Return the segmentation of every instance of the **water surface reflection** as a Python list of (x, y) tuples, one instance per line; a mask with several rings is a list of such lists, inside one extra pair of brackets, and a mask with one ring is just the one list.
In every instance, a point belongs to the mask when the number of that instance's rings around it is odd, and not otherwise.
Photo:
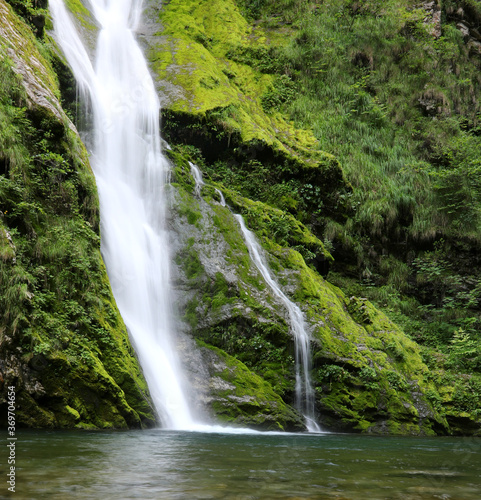
[(17, 456), (17, 484), (16, 499), (116, 499), (208, 500), (351, 499), (429, 499), (478, 500), (481, 489), (481, 438), (393, 438), (327, 434), (321, 435), (250, 434), (246, 435), (149, 430), (121, 432), (54, 432), (24, 431), (18, 433)]

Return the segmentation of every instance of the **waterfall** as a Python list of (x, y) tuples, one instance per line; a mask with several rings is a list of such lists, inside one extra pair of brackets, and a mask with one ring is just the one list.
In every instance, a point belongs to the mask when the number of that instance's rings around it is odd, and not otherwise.
[(76, 77), (80, 90), (92, 105), (94, 124), (94, 142), (91, 159), (98, 187), (101, 212), (102, 254), (106, 264), (114, 295), (140, 361), (158, 415), (164, 427), (176, 429), (191, 429), (195, 426), (182, 382), (182, 375), (173, 345), (169, 281), (169, 254), (164, 217), (164, 186), (168, 165), (161, 152), (159, 129), (159, 101), (145, 59), (134, 37), (142, 6), (142, 0), (88, 0), (92, 14), (100, 26), (94, 64), (92, 63), (62, 0), (49, 0), (50, 8), (54, 22), (55, 35)]
[[(295, 342), (295, 364), (296, 368), (295, 405), (304, 417), (307, 429), (311, 432), (320, 432), (321, 430), (315, 420), (315, 402), (314, 391), (310, 379), (310, 351), (309, 344), (310, 338), (306, 330), (303, 314), (299, 307), (295, 304), (283, 293), (278, 284), (272, 277), (262, 249), (251, 231), (246, 228), (244, 220), (240, 214), (234, 214), (241, 228), (251, 259), (273, 292), (284, 305), (288, 313), (290, 326)], [(201, 188), (205, 184), (200, 169), (194, 164), (189, 162), (192, 176), (195, 182), (195, 193), (200, 196)], [(220, 197), (220, 204), (225, 207), (225, 200), (222, 192), (216, 189)]]
[(201, 197), (201, 190), (203, 185), (205, 185), (200, 169), (194, 164), (190, 162), (189, 161), (189, 165), (191, 170), (191, 174), (194, 179), (195, 183), (195, 188), (194, 192), (197, 197)]
[(219, 189), (215, 188), (215, 190), (219, 196), (220, 200), (219, 202), (222, 207), (225, 207), (226, 205), (225, 199), (223, 194)]
[[(188, 162), (191, 170), (191, 174), (193, 178), (195, 183), (195, 187), (194, 192), (197, 197), (200, 197), (202, 188), (205, 184), (202, 173), (198, 166), (192, 163), (193, 162)], [(218, 188), (214, 188), (216, 192), (219, 196), (219, 202), (221, 206), (225, 207), (226, 205), (225, 199), (223, 194)]]
[(292, 331), (295, 343), (295, 357), (296, 377), (295, 394), (296, 398), (295, 405), (304, 417), (307, 429), (311, 432), (320, 432), (320, 429), (315, 420), (315, 403), (314, 391), (310, 379), (310, 351), (309, 344), (310, 338), (306, 330), (303, 314), (299, 307), (295, 304), (283, 293), (278, 284), (272, 277), (265, 259), (263, 251), (252, 232), (248, 230), (241, 215), (235, 214), (240, 226), (252, 260), (271, 289), (284, 305), (288, 313), (290, 326)]

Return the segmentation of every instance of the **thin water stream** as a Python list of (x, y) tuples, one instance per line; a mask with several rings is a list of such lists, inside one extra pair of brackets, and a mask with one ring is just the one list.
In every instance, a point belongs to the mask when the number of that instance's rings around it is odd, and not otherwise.
[[(253, 232), (247, 229), (243, 217), (238, 214), (233, 214), (240, 226), (251, 259), (274, 294), (281, 302), (288, 313), (289, 322), (295, 343), (296, 384), (295, 388), (296, 398), (296, 407), (304, 417), (307, 429), (311, 432), (322, 432), (316, 421), (315, 412), (315, 395), (310, 379), (310, 338), (306, 328), (303, 314), (299, 307), (287, 297), (273, 277), (265, 257), (265, 253), (257, 241)], [(205, 183), (200, 169), (194, 164), (189, 162), (191, 173), (195, 182), (195, 194), (200, 197), (202, 187)], [(216, 189), (220, 197), (220, 204), (225, 207), (225, 199), (221, 192)]]
[(314, 390), (311, 384), (310, 375), (310, 348), (309, 346), (310, 338), (306, 329), (303, 314), (299, 307), (288, 298), (281, 289), (276, 281), (272, 276), (265, 258), (263, 251), (252, 232), (248, 230), (241, 215), (237, 214), (235, 216), (239, 224), (252, 260), (273, 292), (283, 304), (288, 313), (289, 322), (295, 343), (295, 352), (296, 384), (295, 389), (296, 399), (295, 403), (296, 407), (304, 417), (307, 429), (311, 432), (321, 432), (321, 430), (316, 422), (315, 411), (315, 401)]

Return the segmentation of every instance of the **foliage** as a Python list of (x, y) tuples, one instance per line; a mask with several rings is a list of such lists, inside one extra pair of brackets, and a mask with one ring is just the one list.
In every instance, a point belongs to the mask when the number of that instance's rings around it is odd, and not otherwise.
[(368, 366), (364, 366), (359, 373), (359, 377), (363, 382), (368, 389), (373, 390), (379, 389), (379, 385), (378, 383), (379, 377), (375, 369)]
[(469, 370), (476, 366), (476, 362), (479, 364), (480, 345), (479, 340), (475, 341), (469, 334), (462, 329), (458, 329), (454, 334), (450, 342), (450, 362), (454, 367), (458, 367)]
[[(472, 336), (479, 332), (480, 308), (478, 264), (472, 259), (475, 269), (469, 269), (469, 255), (476, 253), (480, 240), (479, 103), (474, 97), (480, 90), (479, 57), (469, 53), (456, 24), (457, 1), (444, 5), (441, 37), (432, 36), (424, 10), (390, 1), (380, 5), (339, 0), (328, 4), (311, 3), (311, 10), (296, 18), (295, 36), (285, 45), (277, 49), (277, 57), (283, 61), (285, 74), (294, 80), (297, 90), (294, 100), (287, 102), (287, 110), (298, 126), (312, 127), (322, 149), (333, 153), (339, 158), (353, 190), (347, 222), (342, 228), (327, 220), (321, 209), (317, 214), (318, 226), (333, 244), (336, 270), (351, 274), (354, 266), (361, 282), (370, 286), (369, 295), (390, 312), (419, 341), (446, 350), (458, 328), (467, 328)], [(249, 12), (267, 25), (267, 16), (276, 16), (276, 7), (264, 1)], [(361, 286), (356, 293), (364, 296), (368, 291)], [(478, 8), (462, 4), (471, 14)]]
[(42, 38), (44, 34), (45, 19), (47, 15), (47, 4), (48, 0), (6, 0), (13, 8), (18, 13), (26, 20), (33, 30), (37, 37)]
[(288, 75), (284, 74), (275, 79), (270, 89), (262, 95), (261, 100), (262, 106), (266, 112), (270, 112), (274, 110), (280, 111), (282, 109), (282, 105), (286, 104), (292, 101), (296, 94), (296, 85)]
[(393, 371), (389, 371), (386, 375), (389, 382), (392, 388), (396, 390), (402, 391), (406, 391), (408, 388), (408, 386), (406, 382), (401, 375), (397, 372)]
[(349, 374), (342, 366), (336, 365), (330, 364), (332, 365), (326, 365), (322, 367), (322, 368), (318, 370), (318, 376), (321, 381), (328, 381), (331, 387), (333, 382), (340, 382)]

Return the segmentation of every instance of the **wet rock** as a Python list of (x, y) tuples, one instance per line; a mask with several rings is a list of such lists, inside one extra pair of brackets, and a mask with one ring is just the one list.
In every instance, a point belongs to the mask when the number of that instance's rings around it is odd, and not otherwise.
[(471, 39), (468, 43), (467, 45), (470, 55), (481, 56), (481, 42)]
[(424, 112), (428, 116), (434, 116), (443, 114), (448, 116), (450, 113), (449, 103), (445, 95), (440, 91), (436, 89), (426, 89), (418, 100), (419, 103)]
[(209, 373), (208, 381), (210, 396), (207, 402), (212, 414), (218, 419), (230, 425), (234, 425), (267, 430), (276, 430), (297, 431), (305, 429), (302, 417), (293, 409), (284, 403), (267, 382), (253, 373), (242, 363), (218, 349), (202, 347), (200, 351)]
[(438, 0), (434, 0), (432, 1), (423, 3), (422, 6), (426, 12), (426, 16), (424, 22), (429, 28), (430, 34), (436, 38), (440, 37), (442, 33), (441, 22), (441, 9)]
[(462, 33), (464, 41), (465, 41), (469, 40), (470, 36), (470, 32), (469, 28), (463, 23), (459, 22), (456, 25), (457, 29)]

